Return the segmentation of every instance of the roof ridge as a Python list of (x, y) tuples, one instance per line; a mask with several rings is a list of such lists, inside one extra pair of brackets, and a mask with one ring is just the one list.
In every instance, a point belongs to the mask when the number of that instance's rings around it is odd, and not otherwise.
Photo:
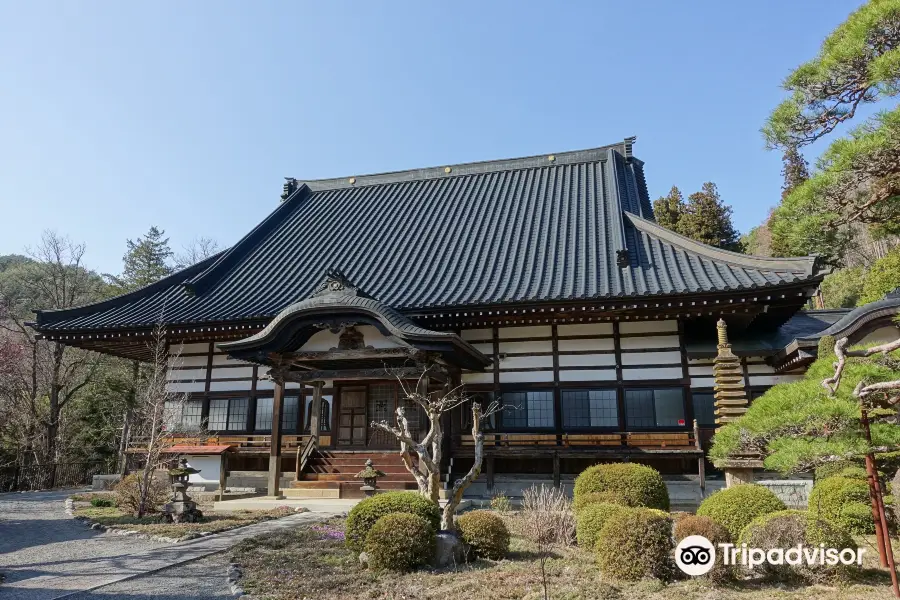
[(692, 239), (672, 231), (654, 222), (645, 219), (628, 211), (622, 211), (638, 230), (661, 239), (690, 251), (707, 256), (713, 260), (734, 263), (751, 268), (774, 271), (803, 271), (810, 275), (816, 274), (817, 261), (818, 257), (814, 256), (794, 257), (763, 257), (735, 252), (714, 247)]
[(632, 137), (619, 142), (593, 148), (529, 156), (426, 167), (378, 173), (309, 180), (297, 179), (298, 183), (308, 185), (312, 191), (320, 191), (356, 187), (363, 187), (411, 181), (418, 181), (445, 177), (500, 172), (526, 168), (549, 167), (607, 160), (608, 150), (619, 150), (624, 158), (631, 158), (631, 148), (636, 138)]
[(219, 275), (231, 268), (239, 260), (245, 255), (245, 249), (254, 247), (258, 241), (266, 236), (270, 231), (281, 223), (285, 215), (293, 211), (299, 201), (309, 195), (309, 187), (301, 183), (285, 200), (262, 221), (230, 248), (218, 255), (218, 259), (207, 268), (193, 277), (184, 281), (182, 285), (187, 293), (196, 295), (201, 294), (207, 288), (209, 283), (215, 281)]

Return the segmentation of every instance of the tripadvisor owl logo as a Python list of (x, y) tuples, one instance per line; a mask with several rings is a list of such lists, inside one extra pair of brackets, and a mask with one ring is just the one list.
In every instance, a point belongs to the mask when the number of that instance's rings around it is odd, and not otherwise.
[[(748, 547), (747, 543), (739, 546), (729, 543), (719, 543), (718, 548), (721, 553), (722, 565), (742, 565), (751, 569), (763, 564), (778, 565), (800, 565), (804, 563), (809, 566), (826, 566), (862, 564), (866, 548), (827, 548), (823, 543), (818, 546), (805, 546), (801, 544), (788, 548), (775, 548), (765, 549)], [(716, 548), (707, 538), (697, 535), (691, 535), (680, 541), (675, 549), (675, 563), (685, 573), (692, 576), (704, 575), (714, 567), (716, 560)]]
[(678, 567), (685, 573), (692, 576), (704, 575), (710, 571), (715, 564), (715, 547), (707, 538), (697, 535), (692, 535), (686, 537), (679, 542), (675, 550), (675, 561)]

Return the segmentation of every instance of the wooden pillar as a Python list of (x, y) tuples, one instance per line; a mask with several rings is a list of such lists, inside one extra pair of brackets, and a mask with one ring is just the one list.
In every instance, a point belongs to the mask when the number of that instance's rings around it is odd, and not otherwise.
[(219, 489), (219, 501), (224, 501), (224, 496), (227, 484), (227, 467), (228, 469), (227, 451), (220, 454), (220, 466)]
[(486, 464), (486, 482), (487, 490), (489, 494), (493, 493), (494, 487), (494, 455), (489, 455), (485, 458)]
[(317, 381), (312, 383), (313, 390), (313, 394), (311, 402), (310, 421), (309, 425), (310, 435), (314, 440), (316, 447), (319, 443), (321, 411), (322, 403), (322, 392), (324, 385), (324, 381)]
[(555, 452), (553, 456), (553, 484), (555, 488), (559, 489), (561, 483), (560, 464), (560, 460), (559, 453)]
[(280, 491), (281, 463), (281, 445), (282, 437), (281, 418), (284, 395), (284, 381), (276, 381), (274, 391), (272, 418), (269, 466), (268, 487), (268, 496), (278, 498), (282, 497)]

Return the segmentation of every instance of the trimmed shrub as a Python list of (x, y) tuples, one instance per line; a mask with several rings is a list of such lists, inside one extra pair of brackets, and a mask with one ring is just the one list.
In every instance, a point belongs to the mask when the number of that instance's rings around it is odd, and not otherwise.
[(501, 491), (497, 493), (491, 498), (490, 505), (491, 509), (498, 512), (510, 512), (512, 509), (512, 505), (508, 496)]
[(476, 557), (487, 558), (493, 560), (500, 560), (504, 558), (509, 548), (510, 540), (510, 534), (503, 520), (491, 511), (483, 510), (476, 510), (461, 515), (457, 520), (456, 524), (463, 541), (471, 547)]
[(369, 556), (369, 566), (376, 570), (408, 571), (430, 562), (434, 555), (436, 544), (436, 530), (429, 521), (423, 517), (408, 513), (392, 513), (380, 517), (369, 530), (366, 538), (365, 549)]
[[(733, 543), (733, 538), (726, 528), (716, 522), (709, 517), (689, 515), (682, 516), (675, 521), (673, 533), (676, 544), (685, 538), (692, 535), (699, 535), (705, 537), (718, 549), (718, 543)], [(717, 550), (716, 557), (716, 563), (712, 570), (704, 576), (710, 580), (717, 583), (726, 581), (733, 578), (734, 574), (733, 565), (724, 565), (724, 556), (721, 550)]]
[(754, 519), (761, 516), (779, 511), (787, 510), (785, 504), (770, 490), (760, 485), (748, 484), (742, 484), (715, 492), (703, 501), (696, 512), (697, 516), (707, 516), (726, 528), (731, 536), (736, 539), (744, 528)]
[[(743, 544), (768, 551), (774, 549), (787, 550), (801, 544), (810, 548), (824, 544), (825, 548), (835, 548), (839, 549), (853, 547), (853, 540), (845, 531), (829, 522), (806, 511), (786, 510), (772, 513), (754, 519), (742, 532), (738, 544)], [(828, 583), (845, 579), (850, 567), (842, 565), (831, 566), (817, 564), (809, 565), (804, 561), (797, 565), (772, 565), (767, 562), (755, 568), (761, 573), (770, 579), (783, 582)]]
[[(115, 505), (133, 514), (137, 514), (141, 495), (139, 481), (140, 473), (134, 473), (123, 478), (114, 488)], [(147, 513), (159, 512), (160, 507), (171, 499), (173, 492), (169, 484), (159, 478), (151, 476), (147, 498)]]
[(661, 475), (653, 468), (635, 463), (596, 464), (582, 472), (575, 480), (574, 495), (576, 501), (582, 496), (590, 493), (603, 492), (615, 494), (618, 498), (617, 502), (629, 506), (655, 508), (668, 511), (670, 505), (667, 489)]
[(96, 507), (114, 507), (115, 503), (114, 499), (110, 498), (93, 497), (90, 501), (91, 506)]
[(349, 512), (346, 522), (346, 532), (345, 541), (347, 548), (360, 553), (364, 549), (369, 531), (381, 517), (393, 513), (407, 513), (417, 515), (425, 519), (436, 534), (440, 526), (440, 511), (437, 505), (416, 492), (389, 492), (372, 496), (361, 501)]
[[(841, 512), (849, 505), (866, 505), (870, 502), (868, 484), (864, 481), (843, 477), (834, 476), (816, 482), (810, 495), (808, 504), (809, 510), (845, 529), (851, 531), (860, 525), (858, 518), (859, 509), (851, 509), (845, 522)], [(874, 532), (874, 525), (869, 512), (870, 529), (858, 533), (869, 533)]]
[(581, 547), (588, 550), (594, 549), (597, 540), (603, 527), (608, 519), (613, 515), (624, 510), (630, 509), (621, 505), (604, 502), (585, 505), (581, 511), (576, 513), (576, 536), (577, 544)]
[[(844, 529), (848, 532), (855, 535), (871, 535), (875, 533), (875, 527), (871, 505), (855, 502), (848, 504), (841, 508), (839, 518), (836, 524)], [(887, 507), (886, 517), (891, 509)], [(891, 527), (889, 518), (889, 529)]]
[(583, 509), (592, 504), (605, 503), (612, 504), (625, 505), (621, 496), (613, 491), (607, 491), (603, 492), (591, 492), (580, 495), (575, 498), (572, 505), (573, 511), (577, 514)]
[(618, 510), (606, 520), (595, 543), (595, 548), (600, 569), (603, 574), (614, 579), (628, 581), (639, 580), (647, 575), (665, 581), (671, 580), (676, 572), (671, 554), (673, 549), (671, 519), (661, 516), (654, 511), (641, 508)]

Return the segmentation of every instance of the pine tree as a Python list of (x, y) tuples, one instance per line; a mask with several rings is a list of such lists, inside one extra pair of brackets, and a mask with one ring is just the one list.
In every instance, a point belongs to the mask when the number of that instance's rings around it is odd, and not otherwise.
[(654, 215), (657, 223), (662, 226), (672, 231), (677, 231), (678, 223), (684, 211), (685, 207), (683, 196), (680, 190), (675, 186), (673, 186), (667, 196), (661, 197), (654, 201), (653, 206)]
[(146, 234), (136, 240), (127, 239), (127, 251), (123, 258), (123, 270), (121, 276), (107, 276), (123, 291), (130, 291), (153, 283), (172, 273), (173, 269), (169, 262), (173, 255), (164, 231), (152, 226)]
[(728, 250), (737, 251), (741, 249), (738, 234), (731, 221), (732, 208), (723, 203), (715, 184), (711, 182), (705, 182), (701, 191), (690, 195), (687, 203), (677, 225), (677, 232), (685, 236), (706, 244)]

